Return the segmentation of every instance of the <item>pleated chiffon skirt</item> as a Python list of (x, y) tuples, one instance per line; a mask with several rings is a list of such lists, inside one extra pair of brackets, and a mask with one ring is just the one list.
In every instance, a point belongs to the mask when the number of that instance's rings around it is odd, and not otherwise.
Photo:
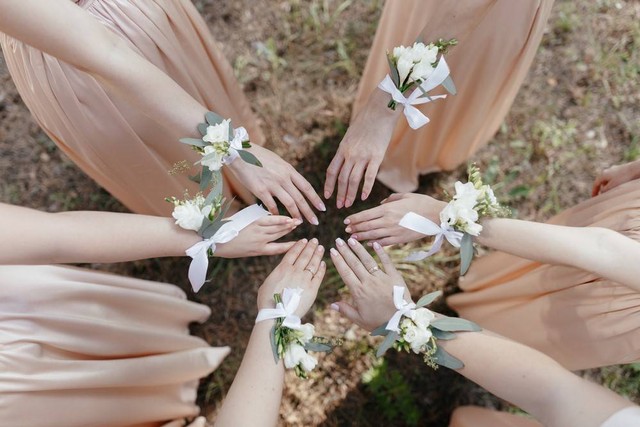
[[(0, 43), (11, 75), (23, 100), (40, 126), (65, 154), (88, 175), (135, 213), (169, 215), (173, 206), (163, 200), (168, 196), (181, 197), (187, 189), (193, 196), (198, 187), (185, 175), (171, 175), (167, 172), (179, 161), (196, 162), (199, 156), (177, 139), (186, 136), (162, 126), (121, 99), (112, 95), (91, 76), (80, 70), (8, 36), (0, 34)], [(225, 117), (230, 117), (235, 125), (246, 127), (253, 142), (262, 145), (264, 137), (229, 64), (214, 41), (205, 23), (190, 0), (81, 0), (77, 3), (94, 18), (128, 42), (129, 46), (167, 74), (200, 103)], [(225, 172), (227, 196), (234, 194), (249, 203), (253, 200), (252, 195), (229, 174)]]

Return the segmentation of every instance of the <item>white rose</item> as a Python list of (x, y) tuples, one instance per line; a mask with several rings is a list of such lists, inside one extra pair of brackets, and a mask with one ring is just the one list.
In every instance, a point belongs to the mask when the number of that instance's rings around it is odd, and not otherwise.
[(397, 66), (400, 79), (400, 85), (402, 85), (407, 77), (410, 73), (414, 64), (410, 59), (403, 56), (398, 59)]
[(296, 367), (300, 363), (303, 358), (307, 354), (303, 346), (299, 344), (295, 343), (291, 343), (286, 350), (283, 360), (286, 368), (290, 369)]
[(315, 329), (314, 325), (310, 323), (306, 323), (301, 325), (299, 330), (298, 330), (300, 337), (301, 340), (305, 343), (309, 342), (313, 337), (315, 333)]
[(410, 344), (411, 349), (416, 353), (420, 353), (424, 345), (428, 343), (432, 335), (431, 331), (427, 328), (416, 324), (414, 322), (410, 322), (403, 327), (403, 332), (402, 336), (405, 341)]
[(206, 134), (202, 139), (206, 142), (212, 143), (219, 142), (229, 142), (229, 133), (230, 119), (227, 119), (216, 125), (208, 126)]
[(316, 366), (318, 362), (316, 358), (312, 356), (305, 352), (305, 355), (301, 358), (300, 363), (300, 364), (302, 368), (305, 372), (309, 372), (313, 370)]
[(413, 322), (420, 326), (424, 328), (428, 328), (430, 326), (430, 322), (435, 319), (434, 313), (428, 309), (424, 308), (418, 308), (412, 312), (412, 318)]
[[(195, 231), (199, 230), (205, 217), (206, 211), (202, 209), (193, 201), (187, 201), (183, 204), (175, 206), (172, 215), (176, 221), (175, 223), (182, 228)], [(211, 205), (204, 208), (210, 211), (211, 209)]]
[(204, 147), (204, 156), (214, 154), (211, 158), (201, 161), (202, 165), (208, 168), (212, 171), (218, 171), (223, 165), (223, 160), (227, 154), (222, 150), (215, 146), (209, 145)]

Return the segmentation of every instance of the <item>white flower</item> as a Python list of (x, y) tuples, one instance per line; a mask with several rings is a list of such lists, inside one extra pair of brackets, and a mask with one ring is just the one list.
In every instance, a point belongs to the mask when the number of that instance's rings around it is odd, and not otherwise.
[(210, 158), (201, 160), (201, 164), (206, 167), (213, 171), (217, 171), (224, 165), (223, 159), (229, 154), (228, 147), (222, 147), (221, 144), (217, 144), (213, 145), (209, 145), (204, 147), (204, 152), (203, 156), (211, 155)]
[(473, 236), (478, 236), (482, 230), (483, 229), (481, 225), (476, 223), (466, 223), (463, 229), (463, 231)]
[(485, 192), (485, 195), (491, 205), (497, 205), (498, 203), (497, 199), (491, 187), (487, 185), (486, 184), (483, 188)]
[(229, 133), (230, 119), (227, 119), (216, 125), (211, 125), (207, 127), (207, 131), (206, 135), (202, 139), (206, 142), (208, 142), (212, 144), (218, 142), (229, 142)]
[(397, 63), (398, 73), (400, 78), (399, 80), (401, 86), (411, 71), (414, 64), (409, 58), (403, 56), (399, 58)]
[(304, 343), (306, 343), (310, 341), (313, 337), (315, 333), (315, 329), (314, 325), (310, 323), (306, 323), (301, 325), (299, 330), (298, 331), (300, 338), (300, 340)]
[(308, 354), (302, 345), (295, 343), (290, 343), (286, 351), (283, 359), (286, 368), (289, 369), (295, 368), (299, 364), (304, 371), (308, 372), (314, 369), (317, 363), (316, 359)]
[(393, 50), (393, 54), (392, 56), (397, 59), (404, 55), (408, 48), (402, 45), (401, 46), (395, 47)]
[(423, 81), (427, 79), (434, 69), (430, 63), (424, 61), (419, 63), (414, 66), (410, 79), (415, 81), (419, 80)]
[(455, 184), (456, 195), (454, 197), (455, 200), (459, 200), (464, 202), (468, 206), (470, 205), (472, 209), (478, 200), (482, 197), (483, 193), (481, 190), (476, 189), (472, 182), (468, 182), (464, 184), (459, 181), (458, 180)]
[(431, 330), (426, 327), (415, 323), (409, 319), (405, 319), (402, 323), (402, 337), (410, 346), (413, 352), (417, 354), (421, 352), (424, 346), (428, 343), (432, 336)]
[(200, 196), (193, 200), (188, 200), (175, 206), (172, 215), (176, 221), (175, 223), (182, 228), (195, 231), (199, 230), (205, 217), (212, 211), (212, 205), (203, 206), (204, 202), (204, 198)]
[(393, 49), (393, 57), (396, 58), (396, 62), (401, 85), (409, 75), (408, 83), (413, 81), (424, 80), (433, 72), (433, 65), (436, 61), (438, 52), (438, 48), (432, 44), (428, 45), (416, 42), (413, 46), (409, 47), (399, 46)]
[(424, 328), (428, 328), (430, 326), (430, 322), (435, 319), (434, 313), (430, 310), (423, 307), (415, 310), (411, 313), (411, 320), (418, 325)]

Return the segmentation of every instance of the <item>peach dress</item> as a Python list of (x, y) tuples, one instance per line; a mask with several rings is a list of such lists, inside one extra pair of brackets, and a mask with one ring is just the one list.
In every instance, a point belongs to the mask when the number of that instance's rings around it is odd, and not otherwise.
[(554, 0), (387, 0), (354, 104), (352, 117), (356, 116), (366, 102), (370, 94), (389, 71), (385, 52), (396, 46), (411, 44), (420, 37), (425, 42), (436, 41), (440, 38), (456, 38), (459, 42), (446, 57), (459, 94), (421, 108), (432, 122), (417, 130), (411, 130), (404, 118), (399, 121), (378, 174), (378, 181), (397, 192), (411, 192), (417, 189), (419, 175), (442, 170), (452, 170), (465, 161), (490, 140), (504, 119), (529, 69), (541, 39)]
[[(472, 320), (488, 329), (546, 353), (570, 370), (577, 370), (640, 361), (640, 292), (585, 271), (566, 266), (542, 264), (496, 251), (475, 261), (466, 276), (460, 279), (459, 285), (464, 292), (449, 297), (448, 302), (462, 317)], [(548, 223), (578, 227), (607, 227), (640, 242), (640, 180), (634, 180), (581, 203), (551, 219)], [(517, 420), (523, 424), (509, 421), (508, 414), (492, 413), (471, 409), (458, 409), (452, 419), (452, 426), (529, 426), (528, 420)], [(504, 425), (492, 420), (505, 416)]]
[[(0, 43), (11, 75), (23, 100), (38, 123), (63, 152), (86, 173), (134, 212), (143, 214), (168, 215), (173, 207), (163, 199), (168, 196), (182, 196), (185, 190), (195, 193), (198, 187), (184, 175), (172, 176), (167, 173), (176, 162), (183, 160), (195, 162), (198, 156), (187, 146), (177, 141), (182, 136), (172, 129), (160, 128), (157, 123), (120, 99), (109, 94), (94, 78), (72, 66), (7, 36), (0, 34)], [(214, 41), (205, 23), (190, 0), (80, 0), (75, 2), (102, 24), (129, 42), (130, 47), (165, 72), (198, 101), (208, 108), (247, 128), (253, 143), (263, 144), (264, 137), (229, 64)], [(227, 173), (227, 189), (250, 203), (252, 196)]]
[(198, 415), (199, 409), (195, 404), (198, 380), (212, 372), (229, 352), (228, 347), (214, 348), (201, 339), (190, 335), (188, 327), (191, 322), (203, 322), (211, 314), (208, 307), (186, 300), (185, 294), (176, 286), (129, 278), (81, 269), (55, 266), (0, 266), (0, 426), (44, 426), (87, 427), (158, 426), (170, 421)]

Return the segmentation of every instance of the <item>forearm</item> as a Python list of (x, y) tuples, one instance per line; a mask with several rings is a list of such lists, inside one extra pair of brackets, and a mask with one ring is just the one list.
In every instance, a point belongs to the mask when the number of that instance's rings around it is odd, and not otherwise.
[(544, 263), (566, 265), (575, 267), (595, 273), (602, 277), (625, 285), (640, 291), (640, 243), (612, 230), (596, 227), (571, 227), (501, 218), (492, 218), (482, 221), (483, 229), (477, 241), (486, 246), (524, 258)]
[(632, 404), (609, 390), (575, 376), (549, 357), (533, 349), (489, 332), (464, 332), (458, 333), (455, 339), (448, 341), (440, 340), (439, 344), (448, 352), (464, 362), (465, 366), (458, 372), (498, 396), (513, 403), (528, 412), (548, 427), (574, 425), (585, 427), (598, 427), (613, 413)]
[(270, 341), (270, 331), (273, 325), (273, 321), (264, 321), (257, 324), (254, 328), (239, 370), (225, 399), (221, 410), (216, 420), (216, 426), (275, 426), (277, 423), (284, 382), (284, 369), (283, 362), (275, 362)]
[(168, 218), (129, 214), (98, 212), (84, 212), (46, 213), (30, 209), (0, 204), (0, 217), (2, 221), (0, 227), (0, 264), (99, 263), (127, 261), (154, 257), (181, 256), (186, 249), (201, 239), (196, 233), (179, 228)]

